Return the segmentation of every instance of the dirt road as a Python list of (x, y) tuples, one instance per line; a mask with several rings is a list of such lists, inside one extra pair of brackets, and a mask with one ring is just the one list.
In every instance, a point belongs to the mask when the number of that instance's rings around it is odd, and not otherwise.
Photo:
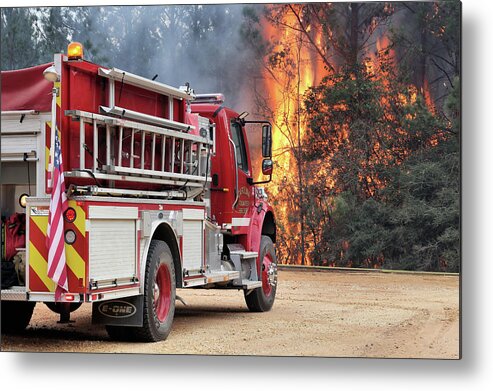
[(135, 343), (117, 343), (109, 340), (103, 327), (90, 325), (91, 307), (86, 304), (72, 314), (75, 324), (57, 325), (57, 315), (52, 313), (42, 304), (37, 305), (30, 325), (23, 335), (2, 335), (1, 351), (86, 352), (109, 352), (173, 354), (308, 356), (354, 357), (445, 358), (454, 359), (459, 357), (459, 279), (455, 276), (373, 273), (280, 271), (278, 293), (274, 307), (269, 313), (248, 313), (241, 291), (179, 290), (178, 294), (186, 300), (187, 307), (178, 301), (173, 330), (166, 341), (151, 344)]

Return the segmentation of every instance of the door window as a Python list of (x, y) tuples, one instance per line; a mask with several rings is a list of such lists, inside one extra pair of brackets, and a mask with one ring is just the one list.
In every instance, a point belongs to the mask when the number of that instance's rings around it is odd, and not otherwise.
[(248, 167), (246, 149), (245, 142), (243, 136), (242, 128), (240, 124), (234, 121), (233, 121), (231, 126), (232, 134), (232, 138), (235, 145), (236, 151), (237, 164), (240, 169), (245, 172), (248, 172)]

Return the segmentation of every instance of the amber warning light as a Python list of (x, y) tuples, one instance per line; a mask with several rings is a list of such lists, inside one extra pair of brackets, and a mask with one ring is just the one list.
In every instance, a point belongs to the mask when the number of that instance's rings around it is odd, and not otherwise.
[(68, 45), (67, 54), (69, 60), (78, 60), (83, 59), (83, 47), (81, 43), (77, 42), (73, 42)]

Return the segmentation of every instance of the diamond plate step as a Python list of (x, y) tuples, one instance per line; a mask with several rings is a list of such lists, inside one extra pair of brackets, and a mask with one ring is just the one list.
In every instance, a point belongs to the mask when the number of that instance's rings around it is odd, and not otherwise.
[(13, 287), (6, 289), (2, 289), (0, 293), (1, 295), (1, 300), (14, 301), (26, 301), (27, 299), (26, 288), (23, 286), (13, 286)]

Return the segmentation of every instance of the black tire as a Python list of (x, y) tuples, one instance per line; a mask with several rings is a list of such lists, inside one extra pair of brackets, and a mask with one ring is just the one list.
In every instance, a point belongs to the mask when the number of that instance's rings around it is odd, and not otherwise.
[[(274, 304), (277, 286), (277, 260), (274, 245), (269, 236), (262, 236), (261, 241), (259, 258), (261, 259), (260, 264), (259, 277), (262, 281), (262, 287), (255, 289), (249, 293), (248, 291), (244, 290), (245, 300), (250, 311), (255, 312), (265, 312), (270, 310)], [(273, 273), (269, 281), (268, 274), (269, 270)], [(271, 263), (273, 267), (269, 267)]]
[(1, 301), (1, 333), (17, 333), (23, 331), (28, 325), (31, 319), (36, 303), (34, 302), (12, 301)]
[(149, 342), (158, 342), (166, 339), (171, 331), (175, 309), (176, 289), (175, 272), (172, 254), (170, 248), (165, 242), (158, 240), (152, 240), (149, 249), (147, 258), (145, 275), (143, 319), (143, 327), (135, 327), (105, 326), (110, 337), (117, 340)]
[[(45, 302), (44, 304), (52, 311), (58, 314), (60, 314), (62, 310), (62, 303), (58, 302)], [(77, 302), (79, 303), (70, 303), (70, 314), (78, 309), (79, 309), (82, 304), (82, 302)]]

